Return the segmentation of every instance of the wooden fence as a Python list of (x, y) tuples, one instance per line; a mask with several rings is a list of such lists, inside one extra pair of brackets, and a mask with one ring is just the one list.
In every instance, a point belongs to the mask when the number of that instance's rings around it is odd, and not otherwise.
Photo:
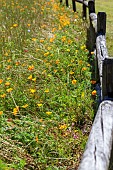
[[(106, 46), (106, 13), (104, 12), (99, 12), (97, 15), (95, 12), (95, 1), (93, 0), (85, 1), (87, 0), (72, 0), (72, 3), (73, 11), (76, 12), (76, 2), (78, 2), (82, 4), (83, 8), (83, 13), (82, 11), (83, 18), (87, 18), (87, 8), (89, 12), (89, 18), (90, 24), (87, 34), (88, 32), (87, 39), (88, 37), (87, 43), (89, 51), (90, 52), (94, 51), (95, 59), (95, 76), (96, 80), (100, 82), (100, 99), (101, 101), (93, 123), (92, 127), (85, 150), (82, 157), (78, 170), (113, 170), (113, 57), (108, 57), (108, 52)], [(65, 1), (67, 8), (69, 5), (68, 0)], [(60, 3), (62, 3), (62, 0), (60, 0)]]

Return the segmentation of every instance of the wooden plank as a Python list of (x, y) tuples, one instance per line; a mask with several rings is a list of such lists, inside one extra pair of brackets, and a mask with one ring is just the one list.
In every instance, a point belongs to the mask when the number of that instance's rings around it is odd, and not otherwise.
[(75, 0), (72, 0), (73, 11), (76, 12), (76, 5)]
[(82, 15), (83, 19), (86, 19), (87, 14), (85, 13), (87, 13), (86, 9), (86, 5), (84, 4), (86, 0), (83, 0), (83, 14)]
[(66, 0), (66, 7), (70, 7), (69, 6), (68, 0)]
[(112, 101), (108, 101), (106, 100), (101, 103), (98, 110), (92, 127), (89, 137), (84, 154), (83, 155), (81, 162), (79, 166), (78, 170), (108, 170), (111, 154), (112, 149), (113, 137), (113, 103)]

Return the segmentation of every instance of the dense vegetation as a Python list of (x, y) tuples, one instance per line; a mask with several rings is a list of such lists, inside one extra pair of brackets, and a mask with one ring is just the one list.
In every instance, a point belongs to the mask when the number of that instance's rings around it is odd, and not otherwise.
[[(1, 19), (2, 23), (0, 28), (2, 33), (1, 40), (0, 71), (0, 140), (1, 144), (0, 149), (0, 164), (1, 170), (21, 170), (25, 169), (46, 170), (64, 170), (78, 166), (81, 154), (83, 152), (89, 133), (94, 113), (93, 107), (94, 103), (93, 97), (96, 96), (96, 92), (91, 85), (96, 83), (92, 78), (91, 66), (89, 62), (89, 55), (85, 45), (86, 37), (86, 31), (84, 28), (87, 23), (83, 23), (80, 16), (64, 6), (61, 6), (58, 1), (50, 0), (51, 1), (35, 0), (15, 0), (3, 0), (2, 2)], [(93, 52), (91, 57), (93, 60)]]

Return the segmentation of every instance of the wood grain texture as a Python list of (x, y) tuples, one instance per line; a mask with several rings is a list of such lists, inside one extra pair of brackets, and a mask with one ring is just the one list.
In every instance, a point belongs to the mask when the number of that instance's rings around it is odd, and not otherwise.
[(103, 101), (100, 105), (95, 118), (91, 131), (89, 137), (84, 154), (83, 155), (81, 162), (79, 166), (78, 170), (108, 170), (111, 154), (113, 138), (113, 102), (111, 101)]

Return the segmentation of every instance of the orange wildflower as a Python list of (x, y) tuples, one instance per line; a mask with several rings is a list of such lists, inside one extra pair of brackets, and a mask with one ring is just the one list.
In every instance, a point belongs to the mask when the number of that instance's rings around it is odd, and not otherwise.
[(93, 89), (92, 94), (94, 97), (97, 93), (97, 91), (95, 90), (94, 91)]
[(32, 65), (28, 67), (28, 70), (31, 71), (34, 69), (34, 66)]

